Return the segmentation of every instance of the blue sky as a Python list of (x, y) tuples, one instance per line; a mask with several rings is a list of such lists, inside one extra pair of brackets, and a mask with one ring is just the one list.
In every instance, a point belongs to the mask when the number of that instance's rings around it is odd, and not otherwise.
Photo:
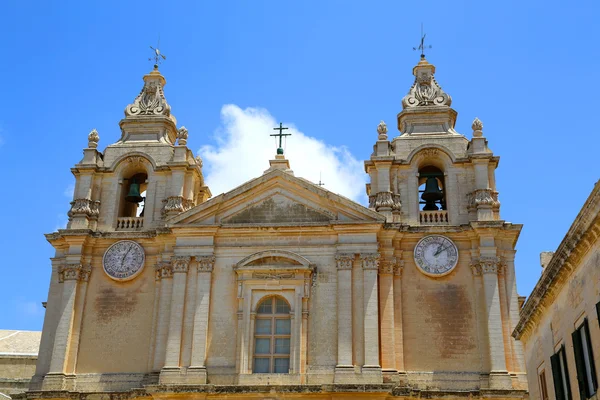
[[(159, 36), (167, 61), (160, 67), (168, 82), (165, 93), (179, 124), (189, 128), (188, 147), (202, 151), (208, 173), (217, 173), (219, 156), (236, 141), (235, 128), (259, 118), (264, 124), (280, 120), (296, 129), (299, 138), (287, 141), (292, 167), (315, 163), (312, 152), (320, 152), (324, 182), (331, 164), (340, 170), (368, 158), (376, 137), (375, 127), (383, 118), (392, 131), (403, 98), (413, 81), (411, 70), (419, 59), (412, 47), (418, 45), (421, 21), (432, 46), (427, 59), (437, 67), (436, 77), (458, 112), (457, 130), (470, 137), (472, 118), (480, 117), (491, 149), (502, 158), (496, 174), (504, 220), (525, 224), (517, 248), (518, 287), (521, 294), (528, 295), (540, 275), (539, 251), (556, 249), (599, 177), (597, 109), (600, 29), (596, 20), (600, 10), (597, 2), (513, 1), (494, 2), (314, 1), (193, 1), (159, 2), (4, 1), (0, 29), (0, 69), (3, 82), (0, 99), (0, 148), (2, 228), (0, 232), (1, 267), (0, 294), (0, 329), (41, 329), (43, 317), (42, 301), (46, 301), (52, 249), (43, 236), (64, 224), (70, 200), (71, 167), (80, 160), (90, 129), (98, 129), (102, 148), (120, 138), (118, 123), (125, 107), (140, 92), (143, 75), (151, 70), (149, 45), (155, 45)], [(291, 155), (294, 144), (310, 153)], [(359, 178), (356, 187), (364, 188), (364, 176)], [(313, 169), (308, 179), (319, 180)], [(267, 161), (252, 168), (266, 169)]]

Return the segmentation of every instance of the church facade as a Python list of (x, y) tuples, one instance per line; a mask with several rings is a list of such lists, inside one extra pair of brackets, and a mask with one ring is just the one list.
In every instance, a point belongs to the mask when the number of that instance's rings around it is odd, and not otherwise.
[(164, 95), (165, 80), (156, 67), (144, 77), (144, 87), (134, 102), (126, 107), (119, 141), (98, 152), (99, 134), (92, 130), (83, 158), (72, 170), (77, 180), (67, 228), (45, 236), (56, 250), (36, 372), (26, 397), (31, 399), (102, 396), (137, 398), (347, 398), (405, 398), (412, 397), (521, 399), (528, 396), (522, 345), (510, 335), (520, 318), (514, 263), (515, 245), (522, 227), (502, 220), (494, 175), (499, 159), (488, 147), (481, 121), (474, 120), (471, 140), (454, 130), (457, 114), (451, 107), (451, 99), (434, 79), (435, 68), (423, 57), (413, 71), (416, 80), (404, 98), (397, 119), (399, 135), (391, 138), (384, 122), (378, 125), (373, 153), (364, 168), (370, 177), (368, 208), (294, 175), (281, 148), (264, 174), (228, 192), (213, 197), (202, 175), (202, 161), (187, 148), (188, 130), (178, 126)]

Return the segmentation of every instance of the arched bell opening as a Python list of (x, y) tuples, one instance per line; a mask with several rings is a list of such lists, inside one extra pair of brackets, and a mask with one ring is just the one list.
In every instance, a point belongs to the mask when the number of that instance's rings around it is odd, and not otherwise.
[(433, 166), (424, 166), (419, 171), (419, 207), (421, 211), (447, 210), (446, 198), (444, 174), (441, 170)]
[(119, 209), (118, 217), (143, 217), (144, 215), (145, 202), (148, 177), (146, 173), (141, 172), (139, 173), (135, 173), (131, 175), (123, 180), (122, 194)]

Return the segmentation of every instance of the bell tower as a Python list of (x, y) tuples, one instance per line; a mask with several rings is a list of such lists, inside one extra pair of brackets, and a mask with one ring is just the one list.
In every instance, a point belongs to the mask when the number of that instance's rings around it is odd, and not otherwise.
[(84, 152), (84, 158), (71, 170), (76, 178), (75, 194), (69, 214), (68, 229), (86, 229), (108, 231), (135, 231), (153, 229), (161, 226), (167, 217), (183, 212), (208, 199), (211, 195), (202, 175), (202, 160), (187, 147), (188, 131), (185, 127), (176, 128), (177, 122), (164, 95), (165, 79), (155, 65), (153, 70), (143, 78), (144, 84), (140, 93), (125, 109), (125, 117), (120, 121), (121, 139), (107, 147), (102, 154), (97, 149), (100, 136), (94, 128), (88, 136), (88, 145)]
[[(495, 172), (500, 159), (488, 147), (481, 121), (475, 118), (470, 139), (454, 130), (458, 113), (451, 107), (452, 100), (435, 79), (436, 68), (422, 54), (419, 63), (413, 68), (414, 82), (402, 100), (402, 110), (397, 116), (398, 135), (389, 137), (388, 128), (382, 120), (377, 127), (377, 138), (372, 155), (364, 164), (370, 179), (367, 189), (370, 208), (384, 215), (387, 222), (379, 240), (382, 262), (395, 264), (403, 271), (399, 278), (387, 281), (387, 276), (380, 273), (381, 290), (387, 293), (380, 298), (382, 343), (382, 367), (389, 380), (398, 374), (412, 384), (428, 381), (429, 386), (447, 390), (449, 381), (457, 382), (455, 388), (465, 389), (526, 389), (525, 371), (521, 343), (509, 336), (518, 320), (519, 309), (514, 270), (515, 245), (522, 226), (501, 220)], [(384, 339), (393, 327), (398, 333), (388, 340)], [(440, 380), (436, 381), (436, 371), (446, 371), (438, 374)]]

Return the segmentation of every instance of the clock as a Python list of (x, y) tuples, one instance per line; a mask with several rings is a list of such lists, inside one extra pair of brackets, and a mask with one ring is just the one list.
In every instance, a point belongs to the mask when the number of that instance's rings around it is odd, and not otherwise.
[(143, 269), (145, 258), (144, 248), (136, 242), (128, 240), (122, 240), (111, 245), (106, 251), (103, 257), (103, 268), (106, 274), (111, 278), (118, 281), (126, 281), (135, 278)]
[(433, 277), (439, 277), (449, 274), (456, 267), (458, 259), (458, 250), (454, 242), (445, 236), (437, 235), (429, 235), (421, 239), (414, 248), (414, 260), (420, 271), (426, 275)]

